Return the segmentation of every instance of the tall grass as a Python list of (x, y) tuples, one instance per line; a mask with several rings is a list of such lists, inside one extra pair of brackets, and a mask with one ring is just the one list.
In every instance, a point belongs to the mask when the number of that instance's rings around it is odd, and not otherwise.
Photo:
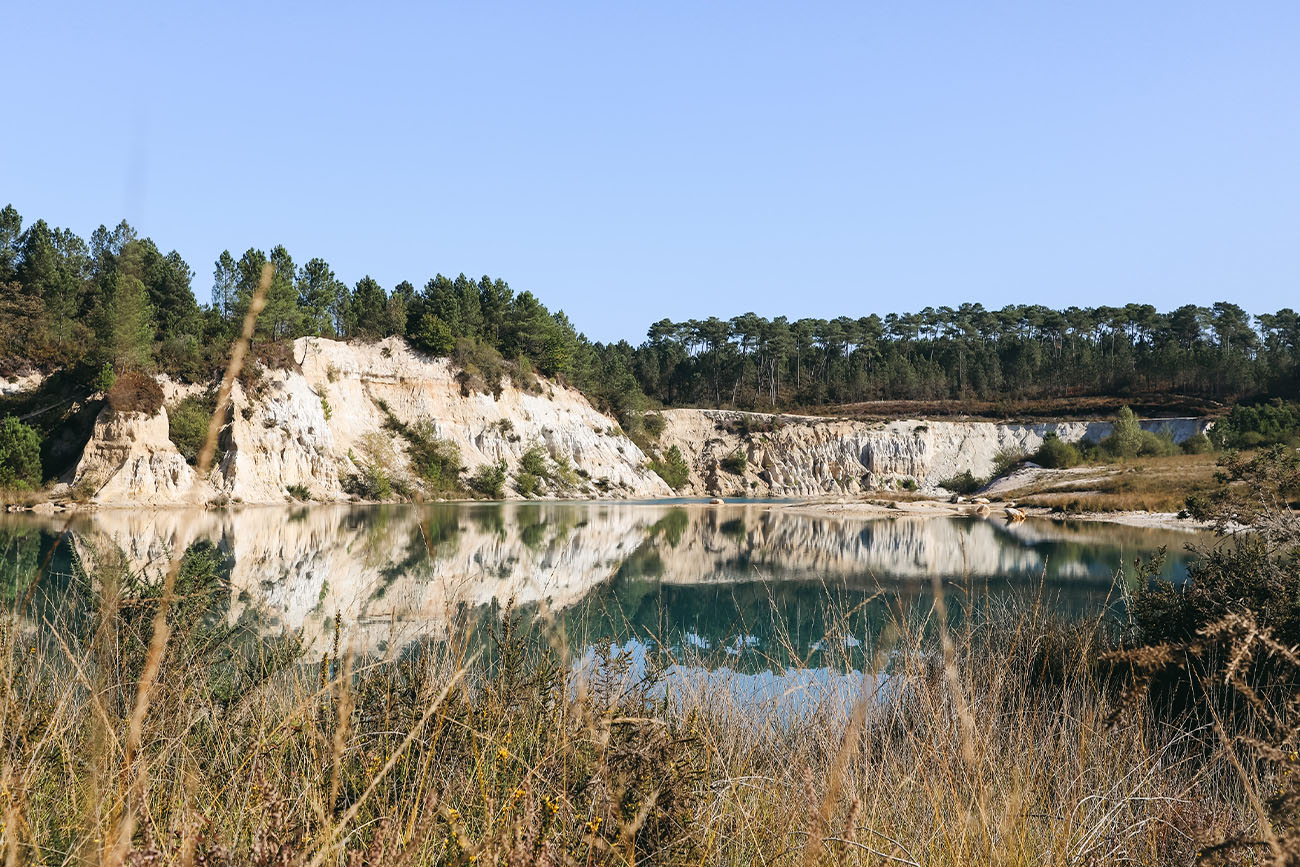
[[(1096, 663), (1110, 641), (1103, 623), (1066, 623), (1032, 600), (969, 606), (951, 632), (941, 603), (925, 616), (895, 616), (882, 633), (847, 642), (851, 614), (828, 595), (827, 638), (812, 677), (783, 675), (793, 642), (767, 649), (777, 673), (754, 675), (719, 667), (709, 654), (646, 641), (637, 653), (590, 636), (563, 635), (543, 620), (526, 629), (507, 607), (484, 635), (453, 615), (450, 636), (379, 658), (349, 652), (349, 623), (337, 618), (333, 648), (321, 659), (304, 658), (290, 639), (259, 640), (256, 625), (229, 622), (221, 605), (229, 598), (211, 549), (192, 549), (166, 582), (144, 582), (104, 555), (79, 613), (5, 621), (0, 649), (3, 845), (13, 863), (248, 864), (797, 864), (1190, 863), (1204, 844), (1250, 834), (1257, 823), (1240, 769), (1222, 752), (1213, 728), (1160, 720), (1142, 706), (1127, 706)], [(169, 619), (166, 653), (155, 654), (159, 612)], [(150, 700), (142, 714), (138, 695), (146, 685)]]

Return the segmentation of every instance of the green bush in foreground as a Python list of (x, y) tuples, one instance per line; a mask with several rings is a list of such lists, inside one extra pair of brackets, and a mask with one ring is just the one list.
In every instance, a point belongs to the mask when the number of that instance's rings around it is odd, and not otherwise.
[(0, 487), (22, 490), (39, 488), (42, 480), (42, 470), (40, 454), (41, 439), (36, 430), (13, 416), (7, 416), (0, 424)]

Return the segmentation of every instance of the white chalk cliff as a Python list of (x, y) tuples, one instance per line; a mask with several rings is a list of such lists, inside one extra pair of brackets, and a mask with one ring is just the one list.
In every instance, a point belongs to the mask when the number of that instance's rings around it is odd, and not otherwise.
[[(801, 416), (774, 416), (717, 410), (664, 410), (665, 427), (655, 446), (661, 453), (677, 445), (691, 469), (687, 487), (675, 493), (649, 467), (649, 457), (575, 389), (543, 378), (529, 390), (504, 380), (498, 394), (463, 388), (451, 363), (420, 354), (396, 337), (368, 345), (304, 337), (294, 342), (294, 369), (263, 370), (251, 394), (236, 383), (214, 470), (200, 479), (168, 439), (167, 409), (196, 389), (161, 379), (167, 406), (154, 416), (102, 411), (71, 482), (93, 502), (105, 506), (285, 503), (301, 487), (317, 502), (349, 501), (348, 482), (371, 465), (418, 493), (422, 487), (407, 458), (407, 442), (386, 424), (390, 416), (405, 425), (430, 424), (435, 435), (457, 445), (465, 473), (503, 461), (507, 468), (506, 497), (520, 497), (512, 482), (525, 452), (534, 445), (575, 471), (566, 483), (553, 481), (540, 492), (547, 497), (643, 499), (675, 495), (772, 497), (853, 495), (875, 489), (905, 486), (937, 493), (940, 482), (968, 470), (976, 477), (990, 476), (999, 451), (1034, 452), (1049, 432), (1069, 441), (1104, 438), (1111, 430), (1108, 422), (1009, 423), (911, 420), (871, 422)], [(1167, 428), (1179, 442), (1207, 427), (1204, 419), (1144, 420), (1148, 430)], [(738, 453), (744, 457), (743, 472), (727, 472), (722, 461)]]
[[(903, 420), (887, 422), (865, 422), (802, 416), (776, 416), (728, 411), (675, 409), (662, 412), (666, 423), (660, 442), (665, 446), (677, 445), (692, 470), (686, 493), (771, 497), (846, 495), (905, 484), (936, 493), (940, 482), (969, 470), (977, 478), (991, 475), (996, 457), (1002, 451), (1035, 452), (1049, 432), (1071, 442), (1086, 438), (1097, 442), (1111, 433), (1111, 422), (1090, 421), (1018, 424), (1014, 423)], [(1205, 420), (1190, 418), (1143, 420), (1142, 427), (1157, 432), (1167, 428), (1177, 443), (1206, 428)], [(738, 452), (746, 458), (742, 473), (727, 473), (721, 461)]]
[[(406, 456), (406, 442), (384, 425), (390, 415), (408, 426), (428, 421), (438, 437), (456, 443), (466, 472), (503, 461), (513, 476), (525, 451), (537, 444), (578, 472), (572, 484), (551, 486), (548, 494), (584, 497), (653, 498), (672, 494), (666, 484), (647, 468), (647, 457), (578, 391), (544, 379), (530, 392), (505, 381), (499, 394), (464, 392), (449, 362), (421, 355), (397, 337), (367, 345), (303, 337), (294, 343), (296, 370), (264, 370), (252, 395), (237, 383), (232, 390), (230, 416), (221, 436), (218, 464), (207, 478), (199, 479), (169, 439), (166, 406), (154, 416), (103, 409), (72, 481), (99, 505), (182, 505), (228, 503), (268, 504), (287, 502), (289, 488), (301, 486), (317, 501), (348, 501), (344, 482), (371, 463), (418, 490), (419, 484)], [(167, 397), (178, 399), (183, 393), (171, 388)], [(519, 496), (508, 482), (506, 496)]]

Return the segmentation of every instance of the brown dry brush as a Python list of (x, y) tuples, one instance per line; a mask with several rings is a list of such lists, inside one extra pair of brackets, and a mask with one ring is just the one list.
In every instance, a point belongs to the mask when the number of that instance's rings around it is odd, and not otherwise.
[(1097, 678), (1092, 634), (1016, 604), (995, 608), (939, 641), (930, 624), (900, 621), (878, 640), (890, 677), (860, 682), (849, 654), (821, 662), (857, 686), (852, 694), (816, 690), (782, 707), (740, 701), (741, 681), (692, 678), (704, 665), (674, 669), (613, 650), (580, 667), (545, 630), (524, 630), (508, 606), (482, 641), (456, 617), (449, 635), (382, 659), (349, 653), (349, 623), (339, 619), (325, 660), (307, 658), (291, 640), (270, 641), (263, 623), (231, 620), (219, 553), (198, 546), (186, 554), (173, 579), (169, 646), (154, 682), (137, 752), (147, 771), (138, 789), (124, 760), (138, 681), (148, 662), (154, 616), (163, 602), (161, 584), (123, 573), (87, 577), (80, 593), (97, 594), (88, 618), (6, 622), (0, 656), (3, 842), (18, 863), (97, 863), (117, 835), (127, 796), (138, 817), (123, 857), (128, 864), (747, 864), (1191, 863), (1202, 843), (1259, 834), (1240, 776), (1223, 755), (1203, 755), (1186, 744), (1214, 740), (1211, 732), (1162, 727), (1149, 709), (1128, 709), (1108, 728), (1113, 690)]

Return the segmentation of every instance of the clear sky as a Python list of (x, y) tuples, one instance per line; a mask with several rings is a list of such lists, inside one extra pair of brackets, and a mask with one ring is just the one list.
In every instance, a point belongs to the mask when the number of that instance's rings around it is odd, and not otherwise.
[(346, 3), (12, 3), (3, 8), (6, 125), (0, 136), (0, 202), (82, 233), (123, 218), (191, 263), (199, 300), (207, 300), (217, 253), (284, 243), (299, 264), (320, 255), (350, 284), (368, 272), (389, 288), (405, 278), (420, 286), (436, 272), (499, 276), (566, 312), (592, 339), (642, 339), (651, 321), (720, 315), (856, 316), (957, 303), (1178, 304), (1230, 299), (1257, 313), (1300, 304), (1300, 9), (1296, 2), (933, 3), (859, 2)]

